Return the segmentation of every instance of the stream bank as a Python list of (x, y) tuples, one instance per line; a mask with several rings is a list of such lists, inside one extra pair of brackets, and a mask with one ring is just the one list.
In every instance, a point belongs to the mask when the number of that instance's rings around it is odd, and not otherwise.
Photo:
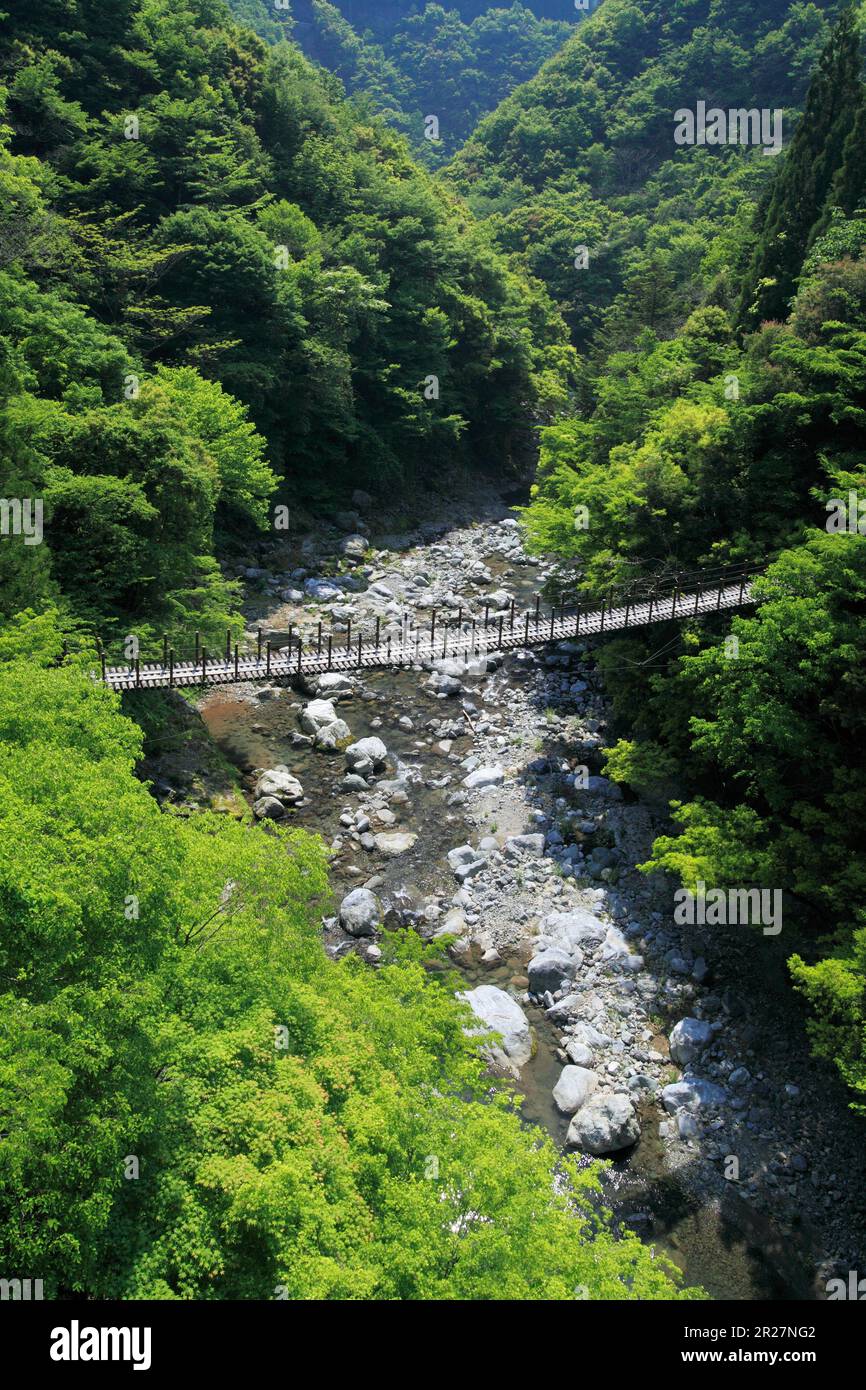
[[(819, 1297), (832, 1273), (863, 1268), (862, 1132), (833, 1073), (808, 1055), (798, 1010), (785, 980), (785, 947), (737, 929), (682, 928), (673, 923), (673, 884), (636, 873), (657, 834), (669, 829), (663, 809), (627, 796), (598, 774), (607, 725), (603, 694), (585, 643), (489, 659), (474, 670), (374, 672), (301, 691), (278, 685), (215, 690), (201, 699), (199, 710), (223, 758), (238, 769), (252, 805), (262, 771), (283, 767), (301, 786), (279, 813), (322, 836), (331, 848), (335, 911), (324, 923), (328, 950), (355, 950), (376, 965), (375, 937), (344, 932), (336, 909), (350, 891), (363, 888), (383, 906), (386, 923), (457, 936), (451, 952), (470, 990), (488, 984), (517, 1000), (535, 1030), (538, 1048), (518, 1073), (525, 1114), (564, 1144), (569, 1124), (551, 1095), (566, 1064), (594, 1072), (598, 1093), (622, 1097), (641, 1127), (637, 1142), (605, 1167), (606, 1199), (619, 1216), (717, 1298), (759, 1299)], [(437, 519), (403, 534), (375, 535), (363, 493), (337, 527), (266, 552), (238, 570), (248, 587), (247, 618), (273, 636), (314, 630), (318, 621), (368, 632), (376, 620), (397, 622), (408, 608), (421, 620), (434, 609), (473, 612), (526, 604), (555, 568), (525, 556), (515, 518), (494, 493), (444, 505)], [(540, 938), (566, 921), (581, 932), (578, 968), (530, 993), (529, 968)], [(304, 713), (317, 697), (329, 702), (352, 742), (380, 740), (386, 750), (383, 765), (347, 761), (343, 737), (328, 751), (326, 729)], [(695, 1039), (670, 1052), (671, 1032), (682, 1019), (696, 1019)], [(164, 795), (196, 804), (183, 788)]]

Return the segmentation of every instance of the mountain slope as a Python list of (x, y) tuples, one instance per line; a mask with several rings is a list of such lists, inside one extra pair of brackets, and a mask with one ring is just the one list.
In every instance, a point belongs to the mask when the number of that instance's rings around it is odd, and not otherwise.
[[(525, 265), (545, 281), (570, 323), (575, 342), (584, 350), (628, 345), (643, 326), (669, 334), (701, 300), (708, 280), (716, 297), (729, 295), (748, 250), (748, 223), (774, 164), (757, 149), (676, 145), (676, 111), (704, 101), (708, 107), (783, 109), (787, 139), (838, 4), (761, 0), (755, 4), (699, 0), (693, 4), (655, 0), (606, 0), (552, 59), (481, 124), (448, 168), (448, 175), (479, 213), (488, 217), (499, 244), (522, 255)], [(589, 268), (575, 270), (575, 246), (588, 246)]]
[[(35, 10), (21, 0), (10, 0), (0, 46), (4, 163), (10, 195), (4, 205), (7, 279), (0, 303), (9, 366), (4, 383), (11, 421), (22, 420), (20, 450), (29, 450), (34, 486), (69, 518), (90, 518), (89, 540), (105, 565), (82, 566), (68, 527), (48, 527), (55, 573), (76, 597), (77, 612), (171, 622), (201, 607), (204, 626), (223, 624), (230, 600), (212, 569), (213, 527), (229, 513), (266, 525), (274, 479), (262, 460), (264, 451), (286, 498), (300, 493), (335, 502), (356, 485), (379, 490), (456, 467), (519, 471), (532, 458), (534, 420), (563, 401), (570, 356), (563, 328), (543, 294), (495, 253), (458, 199), (415, 165), (400, 137), (343, 101), (338, 84), (287, 44), (272, 49), (233, 23), (218, 0), (126, 0), (102, 26), (90, 0)], [(230, 417), (236, 451), (219, 459), (220, 417)], [(163, 537), (166, 570), (153, 571), (153, 537)], [(71, 332), (82, 344), (71, 358), (62, 349)], [(178, 471), (175, 495), (166, 483), (169, 458)], [(242, 423), (245, 406), (258, 434)]]

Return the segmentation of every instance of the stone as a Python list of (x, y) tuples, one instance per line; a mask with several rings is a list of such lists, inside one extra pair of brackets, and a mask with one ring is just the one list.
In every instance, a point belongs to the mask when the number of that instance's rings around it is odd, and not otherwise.
[(264, 772), (257, 780), (254, 793), (256, 798), (277, 798), (282, 801), (295, 802), (301, 800), (304, 794), (301, 783), (288, 770), (283, 764)]
[(514, 856), (519, 856), (523, 854), (528, 854), (540, 857), (544, 852), (545, 836), (541, 833), (531, 833), (508, 837), (505, 846), (505, 853)]
[(555, 1104), (561, 1113), (571, 1116), (584, 1105), (598, 1084), (598, 1077), (595, 1072), (579, 1065), (565, 1065), (552, 1092)]
[(384, 765), (388, 756), (387, 748), (381, 739), (375, 736), (370, 736), (361, 739), (347, 747), (345, 751), (346, 760), (352, 770), (358, 770), (365, 765), (369, 765), (374, 769)]
[(504, 780), (504, 769), (499, 765), (480, 767), (469, 773), (463, 780), (463, 785), (471, 789), (482, 789), (501, 785)]
[(669, 1038), (670, 1054), (675, 1063), (680, 1066), (687, 1066), (696, 1058), (711, 1041), (718, 1026), (697, 1018), (686, 1017), (678, 1022), (672, 1030)]
[(381, 908), (378, 900), (373, 892), (366, 888), (361, 887), (353, 890), (343, 898), (339, 910), (340, 923), (348, 933), (354, 936), (368, 936), (373, 934), (376, 926), (381, 920)]
[(404, 853), (411, 849), (417, 841), (417, 834), (409, 832), (377, 833), (374, 838), (375, 846), (378, 851), (388, 857), (395, 857)]
[(307, 733), (315, 736), (322, 729), (335, 722), (338, 718), (333, 702), (325, 699), (314, 699), (307, 704), (300, 713), (299, 720), (302, 730)]
[(327, 699), (336, 699), (354, 694), (355, 690), (355, 683), (351, 677), (344, 673), (338, 672), (327, 672), (315, 677), (315, 692), (317, 696)]
[(359, 534), (353, 534), (346, 537), (340, 544), (341, 553), (350, 559), (354, 559), (359, 560), (363, 558), (368, 548), (368, 542), (366, 538)]
[(594, 914), (583, 908), (577, 907), (566, 913), (560, 912), (552, 912), (543, 919), (540, 925), (539, 940), (551, 946), (557, 947), (571, 953), (584, 946), (602, 942), (607, 935), (608, 929)]
[(535, 994), (542, 994), (549, 990), (553, 992), (561, 988), (565, 981), (573, 976), (577, 968), (577, 964), (573, 957), (560, 950), (552, 949), (537, 953), (529, 962), (527, 972), (530, 983), (530, 991)]
[(697, 1137), (700, 1131), (700, 1126), (696, 1116), (692, 1112), (682, 1109), (677, 1112), (676, 1119), (678, 1136), (682, 1139), (688, 1139)]
[(457, 996), (466, 1001), (475, 1015), (485, 1027), (467, 1030), (470, 1036), (479, 1036), (488, 1031), (500, 1034), (500, 1040), (485, 1047), (484, 1053), (494, 1065), (514, 1076), (518, 1075), (519, 1069), (532, 1058), (532, 1039), (529, 1022), (521, 1006), (506, 992), (492, 985), (482, 985)]
[(634, 1105), (628, 1097), (620, 1094), (607, 1095), (594, 1095), (574, 1115), (569, 1126), (567, 1137), (568, 1145), (595, 1156), (600, 1156), (621, 1151), (632, 1146), (640, 1136), (640, 1128)]
[(255, 816), (260, 819), (281, 819), (285, 814), (285, 807), (281, 801), (271, 795), (255, 800), (253, 808)]
[(479, 857), (477, 852), (470, 844), (465, 844), (448, 851), (447, 858), (452, 871), (456, 871), (460, 866), (474, 862)]
[(322, 603), (336, 601), (342, 597), (342, 590), (333, 584), (321, 579), (311, 578), (304, 582), (304, 592), (315, 601)]
[(690, 1076), (663, 1088), (661, 1094), (662, 1105), (671, 1115), (681, 1109), (696, 1110), (703, 1107), (716, 1108), (725, 1102), (727, 1094), (723, 1088), (707, 1080)]
[(590, 1048), (583, 1043), (573, 1038), (566, 1043), (565, 1050), (569, 1060), (579, 1068), (586, 1068), (590, 1067), (593, 1059), (593, 1054)]
[(320, 751), (335, 752), (344, 749), (352, 736), (350, 728), (343, 720), (338, 718), (332, 723), (319, 730), (315, 737), (315, 745)]

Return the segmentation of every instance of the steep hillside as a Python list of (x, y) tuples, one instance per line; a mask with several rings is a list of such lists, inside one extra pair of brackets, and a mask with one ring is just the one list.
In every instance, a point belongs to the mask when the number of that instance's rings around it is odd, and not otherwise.
[[(229, 0), (235, 13), (270, 42), (291, 35), (309, 57), (339, 77), (350, 94), (365, 98), (410, 140), (417, 155), (428, 165), (438, 166), (455, 152), (481, 119), (518, 85), (530, 78), (567, 38), (585, 14), (556, 3), (553, 18), (538, 18), (544, 7), (520, 3), (463, 5), (401, 2), (387, 6), (354, 5), (323, 0), (290, 0), (290, 10), (275, 12), (267, 0)], [(439, 123), (434, 137), (428, 118), (432, 115)]]
[[(643, 330), (632, 345), (601, 360), (593, 400), (583, 415), (544, 430), (539, 478), (526, 522), (539, 545), (572, 556), (590, 588), (631, 581), (673, 583), (678, 572), (735, 561), (766, 564), (756, 613), (727, 624), (679, 625), (608, 644), (599, 657), (616, 704), (621, 737), (609, 753), (608, 771), (637, 788), (657, 791), (678, 780), (689, 799), (673, 804), (679, 833), (658, 840), (648, 869), (666, 869), (687, 887), (770, 884), (785, 897), (785, 932), (795, 981), (816, 1006), (815, 1041), (822, 1055), (835, 1058), (862, 1109), (866, 1092), (866, 922), (866, 774), (861, 756), (866, 702), (866, 485), (866, 175), (861, 34), (847, 11), (831, 35), (810, 84), (803, 118), (788, 148), (773, 164), (772, 178), (750, 230), (742, 275), (703, 284), (703, 300), (679, 332)], [(704, 150), (708, 179), (722, 161)], [(576, 507), (586, 508), (587, 526), (576, 525)]]
[(232, 22), (218, 0), (125, 0), (103, 24), (90, 0), (40, 9), (12, 0), (0, 42), (4, 259), (0, 293), (4, 397), (11, 455), (60, 524), (49, 526), (50, 578), (43, 559), (31, 562), (66, 595), (79, 615), (173, 624), (195, 615), (206, 628), (221, 628), (232, 602), (210, 560), (215, 522), (266, 524), (275, 482), (283, 499), (302, 493), (336, 503), (356, 485), (378, 491), (454, 467), (518, 470), (533, 455), (533, 420), (562, 403), (569, 363), (565, 332), (545, 297), (492, 251), (460, 202), (415, 165), (400, 137), (346, 105), (335, 82), (287, 45), (272, 49)]
[[(715, 302), (727, 299), (749, 249), (749, 224), (755, 204), (772, 173), (774, 161), (757, 148), (676, 144), (676, 111), (698, 106), (783, 111), (783, 135), (789, 138), (837, 4), (776, 0), (731, 4), (728, 0), (664, 3), (660, 0), (606, 0), (534, 79), (518, 89), (481, 124), (447, 171), (478, 212), (489, 218), (500, 246), (519, 253), (528, 267), (545, 281), (570, 323), (574, 340), (583, 350), (628, 346), (643, 326), (668, 335), (710, 293)], [(575, 269), (577, 245), (588, 249), (588, 267)]]

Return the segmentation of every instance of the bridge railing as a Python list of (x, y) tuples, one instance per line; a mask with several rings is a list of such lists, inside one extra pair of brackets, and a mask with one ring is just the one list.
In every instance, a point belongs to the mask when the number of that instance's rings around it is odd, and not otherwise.
[(320, 620), (314, 633), (303, 635), (290, 625), (286, 639), (276, 648), (259, 628), (254, 655), (242, 652), (227, 629), (223, 654), (213, 655), (196, 632), (193, 657), (179, 658), (167, 635), (163, 639), (162, 660), (142, 663), (138, 656), (123, 666), (109, 666), (106, 649), (99, 647), (102, 680), (117, 689), (206, 685), (382, 666), (398, 666), (450, 656), (467, 656), (540, 644), (569, 637), (589, 637), (660, 622), (702, 616), (751, 601), (750, 581), (764, 567), (752, 564), (671, 574), (641, 577), (631, 584), (613, 586), (602, 595), (574, 592), (559, 596), (549, 608), (539, 592), (532, 605), (518, 615), (516, 601), (493, 613), (490, 601), (484, 605), (483, 618), (464, 607), (432, 612), (429, 622), (417, 624), (410, 613), (402, 623), (384, 627), (380, 616), (372, 629), (357, 631), (349, 620), (344, 632), (326, 631)]

